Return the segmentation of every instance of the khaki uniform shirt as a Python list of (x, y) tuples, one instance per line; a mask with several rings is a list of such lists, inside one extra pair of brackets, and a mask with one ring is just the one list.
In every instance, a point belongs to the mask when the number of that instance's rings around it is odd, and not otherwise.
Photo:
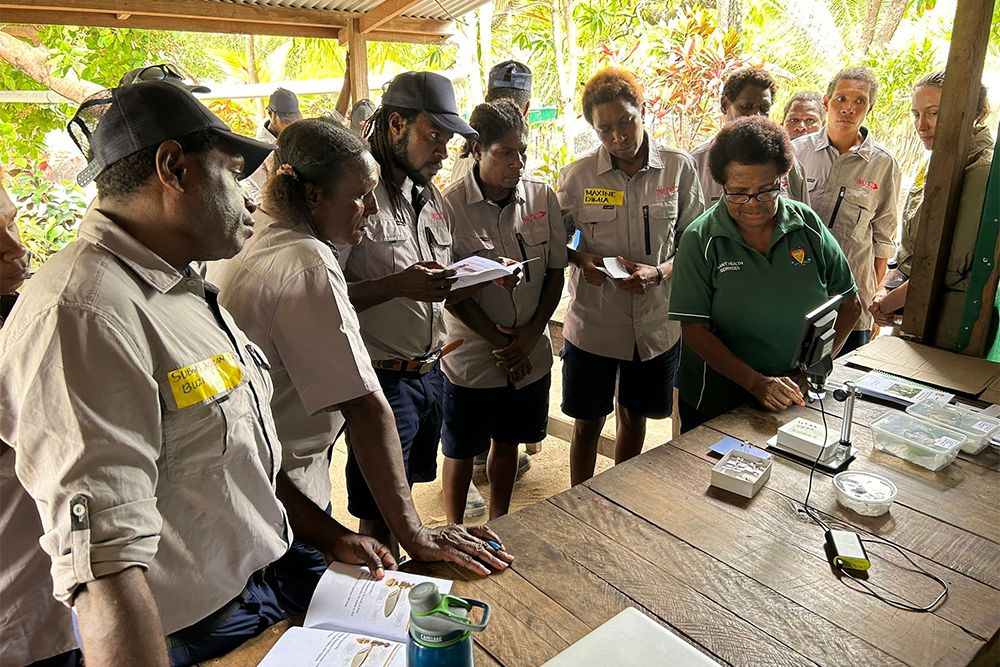
[[(566, 230), (556, 196), (550, 187), (540, 182), (523, 179), (514, 190), (512, 198), (502, 210), (497, 204), (484, 198), (474, 173), (470, 171), (463, 180), (448, 187), (443, 194), (447, 215), (454, 224), (454, 251), (457, 261), (474, 255), (496, 260), (504, 256), (518, 261), (535, 260), (523, 266), (520, 283), (512, 293), (491, 283), (470, 297), (493, 323), (510, 328), (527, 326), (536, 314), (547, 269), (564, 269), (567, 265)], [(497, 367), (492, 344), (446, 310), (446, 318), (449, 341), (463, 338), (465, 343), (442, 359), (442, 367), (448, 378), (456, 385), (474, 388), (505, 387), (509, 380), (505, 369)], [(548, 326), (529, 356), (533, 371), (518, 384), (518, 388), (533, 383), (550, 372), (553, 356)]]
[(897, 203), (900, 184), (900, 170), (895, 159), (886, 149), (876, 142), (867, 128), (861, 127), (864, 139), (861, 145), (842, 155), (830, 143), (825, 125), (820, 131), (800, 137), (793, 141), (793, 148), (805, 171), (811, 206), (831, 231), (847, 258), (857, 284), (863, 310), (854, 330), (871, 330), (873, 319), (867, 308), (872, 301), (877, 288), (874, 264), (876, 258), (888, 259), (895, 255), (898, 220)]
[[(724, 193), (724, 187), (715, 181), (711, 174), (709, 167), (709, 150), (715, 138), (713, 138), (692, 149), (691, 154), (696, 163), (706, 209), (717, 203), (722, 197)], [(781, 183), (781, 196), (810, 205), (810, 202), (802, 165), (795, 159), (791, 170)]]
[[(400, 214), (394, 214), (385, 183), (381, 181), (375, 191), (379, 212), (369, 218), (364, 237), (357, 247), (342, 249), (340, 261), (348, 283), (381, 278), (400, 272), (420, 261), (435, 261), (445, 267), (452, 263), (452, 226), (444, 213), (444, 207), (440, 194), (431, 183), (426, 187), (428, 199), (416, 220), (411, 202), (412, 181), (408, 177), (401, 188), (404, 195)], [(446, 342), (447, 334), (444, 319), (444, 306), (442, 302), (428, 303), (402, 298), (396, 298), (359, 313), (362, 336), (372, 359), (418, 359), (440, 350)]]
[[(273, 153), (269, 153), (262, 164), (248, 177), (242, 183), (247, 197), (256, 205), (261, 205), (263, 198), (263, 192), (267, 179), (269, 173), (273, 171)], [(272, 133), (268, 127), (267, 121), (259, 126), (257, 134), (255, 138), (261, 141), (272, 143), (276, 143), (278, 137)]]
[[(648, 164), (631, 178), (615, 168), (610, 155), (604, 146), (561, 170), (558, 196), (567, 224), (581, 232), (580, 250), (604, 256), (620, 256), (632, 261), (650, 265), (662, 263), (674, 255), (677, 241), (683, 229), (703, 212), (704, 205), (694, 160), (682, 151), (657, 145), (646, 133), (650, 148)], [(635, 348), (643, 362), (669, 351), (680, 338), (680, 324), (668, 321), (670, 278), (640, 297), (623, 291), (609, 278), (599, 287), (587, 283), (580, 268), (572, 266), (569, 280), (570, 301), (564, 324), (564, 338), (585, 351), (615, 359), (632, 360)]]
[(272, 389), (262, 355), (215, 302), (215, 291), (190, 270), (181, 274), (94, 208), (85, 215), (77, 240), (48, 261), (24, 288), (21, 302), (0, 333), (0, 439), (16, 448), (16, 474), (37, 505), (44, 530), (41, 545), (51, 558), (56, 599), (69, 604), (78, 586), (135, 566), (143, 568), (167, 634), (197, 623), (240, 593), (253, 573), (280, 557), (291, 543), (291, 529), (273, 486), (282, 458), (269, 407)]
[(299, 489), (322, 509), (330, 503), (329, 451), (344, 421), (335, 408), (340, 404), (381, 389), (361, 337), (358, 319), (348, 297), (347, 286), (333, 249), (317, 238), (307, 223), (287, 225), (257, 209), (253, 235), (235, 258), (210, 264), (208, 279), (220, 288), (220, 301), (252, 341), (262, 348), (270, 364), (270, 375), (275, 388), (272, 409), (283, 452), (282, 467)]
[(451, 183), (454, 184), (461, 182), (472, 170), (476, 163), (474, 158), (471, 154), (464, 157), (459, 156), (455, 160), (451, 175)]

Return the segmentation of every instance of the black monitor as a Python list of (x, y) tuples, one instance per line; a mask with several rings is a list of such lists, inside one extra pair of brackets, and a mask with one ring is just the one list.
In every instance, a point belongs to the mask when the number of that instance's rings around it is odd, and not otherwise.
[(822, 398), (826, 379), (832, 371), (833, 365), (832, 360), (835, 335), (834, 327), (842, 298), (839, 294), (805, 315), (802, 331), (792, 359), (792, 369), (805, 372), (809, 383), (810, 391), (816, 394), (813, 398)]

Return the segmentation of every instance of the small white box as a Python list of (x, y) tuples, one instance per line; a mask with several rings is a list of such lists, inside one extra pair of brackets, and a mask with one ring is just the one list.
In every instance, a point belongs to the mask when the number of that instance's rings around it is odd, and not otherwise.
[[(753, 497), (770, 477), (772, 464), (771, 458), (759, 457), (747, 452), (735, 450), (731, 450), (713, 467), (711, 485), (748, 498)], [(743, 463), (747, 464), (745, 469), (738, 469), (743, 467)]]
[(824, 426), (801, 417), (783, 425), (778, 429), (777, 442), (779, 448), (798, 454), (807, 459), (812, 460), (819, 456), (819, 460), (824, 461), (830, 458), (834, 453), (839, 442), (839, 437), (831, 438), (829, 443), (824, 442)]

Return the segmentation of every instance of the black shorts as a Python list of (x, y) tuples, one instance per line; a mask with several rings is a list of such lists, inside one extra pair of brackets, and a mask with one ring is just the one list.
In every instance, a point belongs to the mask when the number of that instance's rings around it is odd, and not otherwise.
[[(441, 435), (442, 411), (441, 403), (444, 377), (438, 366), (424, 375), (375, 369), (386, 399), (393, 412), (399, 437), (408, 484), (433, 481), (436, 476), (437, 450)], [(355, 517), (365, 520), (383, 520), (382, 516), (359, 467), (353, 452), (349, 428), (346, 433), (348, 458), (345, 470), (348, 494), (348, 510)]]
[(644, 362), (639, 360), (638, 350), (634, 349), (633, 360), (626, 361), (594, 354), (580, 349), (567, 340), (561, 352), (563, 397), (561, 408), (563, 413), (575, 419), (597, 419), (613, 413), (617, 382), (617, 398), (620, 405), (639, 415), (654, 419), (662, 419), (670, 416), (673, 406), (673, 389), (679, 349), (679, 343), (661, 355)]
[(489, 450), (492, 439), (505, 444), (537, 443), (546, 438), (551, 374), (547, 374), (519, 390), (509, 383), (505, 387), (489, 388), (468, 388), (455, 385), (445, 378), (442, 450), (445, 456), (452, 459), (470, 459)]

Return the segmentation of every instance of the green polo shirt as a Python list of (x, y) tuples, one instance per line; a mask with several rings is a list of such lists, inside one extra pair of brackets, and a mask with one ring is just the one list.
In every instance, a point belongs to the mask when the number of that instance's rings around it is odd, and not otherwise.
[[(723, 201), (708, 210), (685, 230), (674, 260), (669, 317), (674, 320), (706, 323), (731, 352), (762, 374), (773, 376), (788, 374), (805, 315), (835, 295), (850, 296), (858, 292), (846, 258), (831, 234), (809, 206), (781, 197), (778, 201), (776, 223), (766, 256), (761, 254), (742, 238)], [(684, 346), (679, 373), (679, 397), (708, 417), (715, 417), (752, 399), (748, 392), (707, 365), (698, 355)]]

